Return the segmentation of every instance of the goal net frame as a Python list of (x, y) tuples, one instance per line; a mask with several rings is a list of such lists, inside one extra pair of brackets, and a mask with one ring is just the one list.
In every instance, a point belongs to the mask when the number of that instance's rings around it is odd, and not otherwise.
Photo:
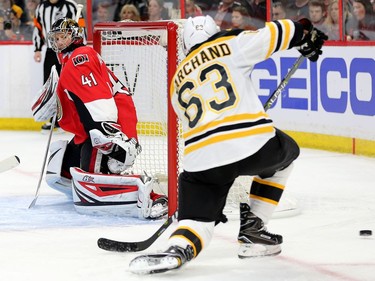
[[(175, 72), (179, 63), (178, 52), (178, 24), (172, 21), (161, 21), (159, 22), (116, 22), (100, 23), (94, 26), (93, 37), (93, 47), (98, 53), (102, 55), (102, 32), (113, 32), (127, 30), (133, 30), (138, 33), (146, 32), (154, 30), (162, 30), (165, 32), (165, 36), (159, 40), (167, 40), (162, 44), (165, 44), (167, 48), (167, 62), (168, 60), (167, 74), (167, 95), (169, 95), (169, 86)], [(168, 214), (171, 215), (177, 210), (178, 184), (178, 160), (180, 153), (178, 146), (178, 134), (179, 128), (176, 115), (174, 112), (169, 99), (167, 99), (168, 129), (167, 136), (168, 140), (167, 157), (167, 164), (168, 168), (167, 175), (168, 209)], [(147, 83), (144, 80), (137, 83)], [(102, 59), (106, 62), (106, 58)]]

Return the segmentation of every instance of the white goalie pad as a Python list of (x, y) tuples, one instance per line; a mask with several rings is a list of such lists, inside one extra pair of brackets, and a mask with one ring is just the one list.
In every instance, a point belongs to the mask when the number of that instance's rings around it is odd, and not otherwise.
[(66, 178), (61, 176), (61, 171), (62, 167), (63, 159), (68, 143), (68, 141), (64, 140), (58, 140), (60, 141), (53, 142), (50, 147), (50, 157), (47, 165), (46, 178), (45, 178), (48, 185), (52, 188), (58, 191), (63, 193), (70, 198), (72, 197), (71, 179)]
[(152, 204), (150, 197), (152, 179), (143, 175), (113, 175), (90, 173), (84, 171), (78, 168), (71, 168), (70, 170), (72, 177), (72, 186), (74, 206), (78, 213), (93, 215), (105, 215), (109, 214), (113, 215), (143, 218), (149, 218)]
[(35, 121), (39, 122), (44, 121), (49, 119), (55, 115), (57, 110), (56, 91), (59, 78), (55, 64), (51, 69), (50, 75), (46, 82), (42, 87), (36, 96), (32, 103), (32, 113)]

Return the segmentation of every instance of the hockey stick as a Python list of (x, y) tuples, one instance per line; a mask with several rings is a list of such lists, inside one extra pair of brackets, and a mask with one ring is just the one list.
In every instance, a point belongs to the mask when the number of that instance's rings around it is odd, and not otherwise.
[(7, 171), (19, 165), (20, 164), (20, 160), (19, 157), (14, 155), (0, 161), (0, 173)]
[(36, 191), (34, 198), (29, 207), (29, 209), (35, 206), (36, 202), (38, 198), (42, 180), (43, 178), (45, 168), (48, 154), (52, 136), (56, 120), (57, 114), (57, 112), (53, 117), (51, 124), (51, 126), (48, 140), (45, 153), (41, 171)]
[(151, 237), (147, 239), (142, 241), (132, 242), (123, 242), (109, 239), (105, 238), (99, 238), (97, 242), (99, 248), (109, 251), (124, 252), (135, 252), (142, 251), (150, 247), (164, 232), (173, 222), (176, 218), (176, 213), (170, 216), (163, 224)]
[[(172, 223), (175, 219), (176, 213), (170, 216), (169, 216), (165, 223), (149, 238), (143, 241), (133, 242), (123, 242), (109, 239), (105, 238), (99, 238), (97, 243), (98, 243), (99, 248), (109, 251), (126, 252), (133, 252), (142, 251), (146, 249), (152, 245), (160, 236)], [(267, 101), (264, 106), (265, 112), (269, 109), (286, 86), (292, 76), (298, 68), (305, 58), (301, 55), (296, 61), (285, 77), (281, 82), (277, 88), (272, 94)]]
[(287, 74), (281, 82), (277, 88), (272, 94), (264, 105), (264, 110), (267, 111), (273, 104), (284, 89), (288, 83), (290, 79), (295, 72), (299, 67), (304, 60), (305, 58), (302, 54), (296, 61), (291, 68)]
[(77, 4), (77, 10), (76, 15), (75, 19), (76, 17), (76, 19), (77, 24), (81, 15), (81, 13), (83, 9), (84, 6), (81, 4)]

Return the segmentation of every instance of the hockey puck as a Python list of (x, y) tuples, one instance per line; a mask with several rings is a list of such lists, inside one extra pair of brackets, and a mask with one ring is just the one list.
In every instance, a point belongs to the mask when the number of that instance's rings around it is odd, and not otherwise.
[(371, 236), (372, 234), (372, 230), (360, 230), (359, 233), (360, 236)]

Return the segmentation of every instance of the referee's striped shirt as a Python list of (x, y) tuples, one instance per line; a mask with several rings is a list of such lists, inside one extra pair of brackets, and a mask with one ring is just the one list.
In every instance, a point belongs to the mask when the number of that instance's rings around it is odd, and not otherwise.
[[(47, 35), (51, 28), (53, 23), (58, 19), (62, 17), (66, 17), (74, 19), (77, 11), (77, 3), (72, 0), (58, 0), (58, 3), (52, 4), (49, 0), (45, 0), (40, 3), (37, 7), (35, 12), (34, 25), (33, 40), (35, 51), (41, 51), (43, 45), (46, 44), (47, 48), (51, 48), (51, 46), (47, 39)], [(79, 22), (79, 26), (84, 26), (82, 15)]]

